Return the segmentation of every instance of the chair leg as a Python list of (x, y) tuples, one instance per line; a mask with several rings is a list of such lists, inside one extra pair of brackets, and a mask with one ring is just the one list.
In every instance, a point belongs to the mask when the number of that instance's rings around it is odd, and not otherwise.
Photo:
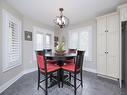
[(81, 83), (81, 87), (83, 87), (82, 75), (82, 70), (80, 73)]
[(50, 74), (50, 83), (52, 80), (52, 74)]
[(76, 74), (74, 74), (74, 95), (76, 95)]
[(60, 87), (60, 71), (61, 70), (57, 71), (57, 78), (59, 89)]
[(61, 70), (62, 78), (62, 89), (64, 84), (64, 82), (63, 84), (64, 80), (64, 72), (65, 71)]
[(40, 71), (38, 69), (38, 85), (37, 89), (39, 90), (40, 80)]
[(47, 91), (48, 85), (48, 79), (46, 74), (45, 79), (46, 77), (45, 84), (45, 95), (48, 95)]
[(69, 81), (71, 81), (71, 73), (69, 71)]

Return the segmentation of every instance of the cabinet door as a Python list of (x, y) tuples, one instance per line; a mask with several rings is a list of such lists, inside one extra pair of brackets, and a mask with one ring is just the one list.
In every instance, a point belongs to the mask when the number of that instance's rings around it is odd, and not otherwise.
[(126, 7), (122, 7), (120, 10), (120, 20), (123, 21), (127, 21), (127, 5)]
[(100, 74), (105, 75), (106, 73), (106, 53), (105, 55), (106, 47), (106, 31), (105, 33), (106, 29), (106, 17), (102, 17), (98, 19), (97, 22), (97, 70), (98, 74)]
[(119, 16), (117, 15), (110, 15), (112, 16), (107, 16), (107, 31), (108, 29), (107, 36), (107, 53), (108, 51), (107, 58), (107, 75), (111, 77), (118, 78), (119, 78), (119, 46), (120, 48), (119, 39)]

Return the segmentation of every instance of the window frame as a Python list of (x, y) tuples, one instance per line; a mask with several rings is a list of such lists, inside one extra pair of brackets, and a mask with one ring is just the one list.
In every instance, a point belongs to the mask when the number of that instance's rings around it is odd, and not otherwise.
[[(51, 49), (52, 45), (51, 47), (52, 39), (52, 35), (48, 33), (45, 35), (45, 48), (47, 49)], [(47, 47), (46, 40), (46, 36), (49, 36), (50, 38), (50, 42), (49, 47)]]
[(74, 32), (77, 32), (78, 36), (78, 42), (77, 40), (78, 44), (77, 42), (77, 48), (74, 48), (78, 50), (79, 48), (79, 39), (80, 41), (79, 37), (81, 31), (82, 33), (86, 28), (90, 27), (91, 29), (91, 30), (88, 34), (89, 38), (88, 39), (88, 43), (91, 43), (89, 44), (88, 45), (88, 56), (85, 56), (85, 60), (88, 61), (92, 61), (92, 49), (93, 51), (92, 44), (93, 44), (92, 40), (93, 32), (92, 34), (93, 30), (93, 26), (92, 25), (88, 25), (83, 27), (70, 30), (69, 29), (69, 33), (68, 40), (69, 38), (68, 44), (68, 48), (71, 48), (69, 47), (70, 45), (70, 34)]
[[(35, 36), (37, 36), (37, 34), (43, 35), (42, 36), (43, 41), (42, 39), (43, 42), (42, 43), (43, 46), (41, 47), (44, 48), (44, 34), (40, 32), (37, 32)], [(35, 41), (37, 41), (37, 38), (36, 40), (37, 37), (35, 37)], [(36, 46), (36, 49), (39, 50), (41, 49), (37, 49), (37, 47)], [(36, 44), (37, 46), (37, 43)]]
[[(22, 29), (21, 26), (22, 28), (21, 20), (15, 17), (15, 16), (3, 9), (2, 12), (2, 46), (3, 44), (2, 49), (3, 47), (2, 53), (3, 57), (2, 55), (2, 72), (4, 72), (14, 68), (21, 65), (22, 63), (22, 32), (21, 34)], [(18, 36), (20, 37), (19, 40), (20, 44), (19, 51), (19, 63), (8, 64), (10, 63), (8, 57), (8, 52), (9, 54), (8, 49), (8, 35), (7, 31), (9, 31), (9, 20), (10, 20), (16, 23), (17, 25), (17, 29), (18, 27), (17, 31), (19, 32)]]
[(36, 33), (40, 33), (43, 34), (43, 42), (44, 40), (43, 45), (43, 49), (46, 49), (46, 42), (45, 44), (46, 40), (46, 35), (48, 35), (46, 34), (51, 35), (51, 43), (50, 47), (54, 52), (54, 31), (53, 31), (46, 29), (35, 26), (33, 28), (33, 61), (37, 60), (36, 59), (35, 48), (36, 40), (36, 36), (35, 38), (36, 34)]

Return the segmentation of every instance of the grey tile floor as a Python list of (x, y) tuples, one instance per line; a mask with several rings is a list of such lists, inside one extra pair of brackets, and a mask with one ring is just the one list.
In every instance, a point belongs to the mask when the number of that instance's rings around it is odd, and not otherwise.
[[(82, 88), (80, 87), (77, 91), (77, 95), (127, 95), (127, 94), (124, 89), (120, 89), (118, 84), (119, 83), (111, 80), (110, 80), (102, 78), (95, 76), (97, 75), (92, 73), (86, 72), (84, 70), (83, 75), (83, 83), (84, 87)], [(2, 93), (0, 95), (45, 95), (43, 91), (43, 90), (40, 89), (38, 92), (37, 87), (37, 72), (33, 72), (28, 74), (27, 74), (22, 77), (7, 89)], [(57, 85), (49, 89), (48, 90), (48, 95), (74, 95), (73, 90), (71, 87), (64, 85), (64, 87), (63, 88), (59, 88)]]

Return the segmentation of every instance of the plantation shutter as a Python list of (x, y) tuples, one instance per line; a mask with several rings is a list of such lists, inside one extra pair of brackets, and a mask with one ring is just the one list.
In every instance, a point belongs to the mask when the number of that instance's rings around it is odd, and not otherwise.
[(18, 30), (18, 25), (15, 23), (11, 21), (9, 21), (9, 25), (8, 38), (8, 57), (10, 64), (14, 64), (15, 62), (19, 62), (20, 54), (20, 43), (21, 45), (20, 38), (20, 34)]
[(22, 60), (21, 51), (21, 39), (22, 41), (21, 36), (21, 21), (9, 13), (7, 11), (3, 10), (3, 28), (4, 26), (3, 31), (3, 71), (6, 71), (17, 66), (21, 64)]

